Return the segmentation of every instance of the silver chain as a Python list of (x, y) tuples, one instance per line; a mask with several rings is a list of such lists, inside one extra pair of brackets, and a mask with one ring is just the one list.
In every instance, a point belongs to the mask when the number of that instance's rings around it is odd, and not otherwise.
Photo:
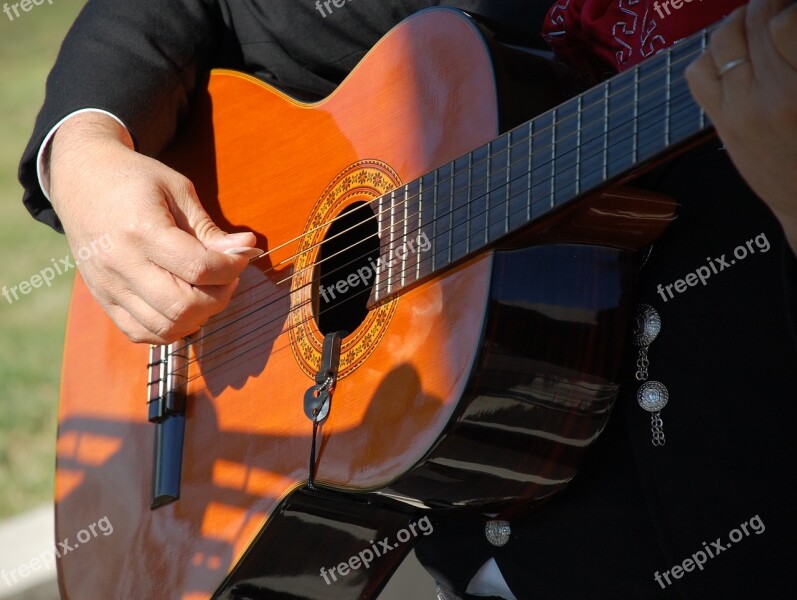
[(661, 419), (660, 412), (651, 413), (651, 420), (652, 442), (653, 446), (663, 446), (666, 442), (663, 430), (663, 420)]
[(639, 356), (636, 363), (637, 367), (636, 378), (639, 381), (646, 381), (648, 378), (648, 369), (649, 365), (648, 354), (648, 347), (647, 346), (639, 348)]

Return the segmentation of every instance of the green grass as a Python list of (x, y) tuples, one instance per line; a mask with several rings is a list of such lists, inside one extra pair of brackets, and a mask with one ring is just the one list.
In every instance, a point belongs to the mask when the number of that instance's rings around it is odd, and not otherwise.
[[(58, 391), (65, 320), (72, 282), (71, 274), (56, 279), (50, 288), (39, 288), (10, 305), (0, 295), (0, 518), (52, 501)], [(45, 79), (65, 34), (84, 2), (68, 0), (57, 0), (51, 5), (45, 3), (11, 21), (0, 11), (0, 170), (0, 287), (17, 285), (49, 265), (51, 258), (62, 258), (69, 252), (64, 238), (31, 219), (21, 203), (22, 190), (16, 179), (17, 163), (32, 130), (34, 119), (43, 99)]]

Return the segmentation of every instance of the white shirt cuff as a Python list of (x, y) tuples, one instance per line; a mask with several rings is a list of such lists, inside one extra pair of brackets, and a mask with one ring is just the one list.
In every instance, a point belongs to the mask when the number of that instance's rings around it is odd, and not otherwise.
[(495, 596), (509, 600), (517, 600), (509, 588), (494, 558), (490, 558), (479, 570), (474, 576), (470, 582), (466, 590), (466, 594), (477, 596)]
[(127, 129), (126, 125), (115, 115), (105, 110), (92, 108), (85, 108), (73, 112), (62, 119), (50, 130), (40, 147), (37, 157), (37, 176), (40, 187), (46, 199), (50, 201), (49, 193), (44, 184), (43, 178), (44, 170), (44, 158), (46, 150), (56, 132), (60, 126), (73, 117), (79, 114), (91, 112), (100, 113), (108, 116), (115, 120), (121, 125)]

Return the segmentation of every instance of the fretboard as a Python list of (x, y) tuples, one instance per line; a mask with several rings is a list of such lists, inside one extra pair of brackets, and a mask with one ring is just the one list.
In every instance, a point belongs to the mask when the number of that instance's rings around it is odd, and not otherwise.
[(711, 127), (706, 116), (690, 95), (684, 69), (707, 47), (711, 27), (506, 133), (487, 144), (375, 200), (374, 207), (378, 222), (382, 261), (372, 293), (372, 301), (380, 301), (519, 230), (537, 220), (550, 211), (591, 192), (682, 145)]

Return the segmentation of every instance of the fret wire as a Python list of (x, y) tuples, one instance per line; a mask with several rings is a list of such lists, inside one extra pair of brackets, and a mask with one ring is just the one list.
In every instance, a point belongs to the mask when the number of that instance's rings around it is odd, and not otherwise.
[(386, 292), (388, 296), (391, 294), (393, 290), (392, 282), (393, 260), (392, 260), (395, 242), (395, 188), (391, 193), (390, 222), (389, 250), (388, 255), (389, 259), (387, 263), (387, 288)]
[[(418, 204), (418, 226), (419, 238), (423, 230), (423, 177), (419, 181)], [(421, 278), (420, 269), (420, 249), (416, 253), (416, 266), (415, 281), (417, 281)]]
[[(630, 141), (630, 136), (628, 137), (619, 139), (618, 142), (625, 142)], [(532, 203), (532, 206), (539, 203), (544, 201), (544, 198), (540, 198), (540, 199)], [(481, 215), (474, 215), (474, 218), (477, 218)], [(654, 108), (658, 108), (658, 106)], [(438, 217), (438, 221), (440, 217)], [(450, 213), (449, 216), (450, 218)]]
[[(530, 146), (530, 156), (534, 156), (533, 148), (534, 147)], [(619, 141), (627, 141), (625, 140), (630, 138), (623, 138)], [(683, 96), (687, 95), (685, 94), (681, 95)], [(503, 153), (506, 150), (502, 150)], [(531, 139), (533, 140), (533, 136)], [(657, 107), (659, 106), (658, 104)]]
[[(409, 188), (409, 184), (404, 186), (405, 190), (404, 213), (403, 241), (406, 245), (407, 240), (409, 217), (408, 213), (409, 205), (409, 200), (408, 196)], [(405, 248), (404, 255), (401, 259), (400, 284), (403, 288), (406, 283), (405, 271), (406, 269), (406, 259), (407, 253)]]
[[(529, 184), (527, 192), (527, 196), (526, 211), (530, 218), (533, 211), (533, 204), (531, 191), (533, 180), (532, 175), (535, 150), (531, 133), (534, 121), (529, 124), (530, 133), (528, 137), (529, 149), (528, 163), (530, 167), (527, 176)], [(552, 125), (552, 145), (551, 152), (552, 168), (551, 170), (554, 178), (556, 174), (555, 169), (555, 162), (557, 158), (557, 151), (556, 146), (558, 142), (556, 139), (557, 134), (556, 130), (559, 124), (557, 119)], [(608, 116), (609, 108), (607, 102), (612, 96), (608, 85), (604, 83), (604, 132), (609, 130)], [(668, 54), (666, 75), (670, 87), (666, 89), (667, 96), (671, 101), (672, 97), (671, 89), (672, 81), (672, 60)], [(668, 106), (664, 106), (668, 113), (668, 126), (673, 116), (672, 110)], [(604, 178), (606, 177), (608, 168), (606, 157), (604, 155)], [(435, 172), (435, 186), (439, 186), (440, 176), (439, 172)], [(582, 137), (581, 135), (581, 126), (576, 133), (580, 142)], [(639, 72), (634, 72), (635, 81), (639, 81)], [(583, 102), (579, 96), (580, 110), (583, 110)], [(639, 114), (638, 106), (635, 106), (635, 117)], [(604, 137), (604, 154), (606, 154), (606, 145), (607, 141)], [(580, 153), (581, 144), (579, 143), (575, 150)], [(436, 217), (435, 215), (433, 228), (436, 227)], [(700, 114), (702, 124), (704, 122), (702, 113)], [(635, 89), (635, 94), (638, 98), (638, 89)], [(508, 162), (507, 169), (509, 170), (511, 163)], [(502, 151), (508, 151), (513, 145)], [(555, 193), (555, 181), (552, 187)], [(437, 213), (435, 201), (434, 213)], [(636, 142), (637, 150), (639, 147), (638, 140)], [(579, 111), (577, 118), (582, 117)], [(552, 198), (552, 206), (554, 203), (555, 198)], [(580, 121), (579, 125), (583, 125), (583, 121)], [(396, 215), (392, 215), (394, 222)], [(638, 122), (636, 129), (639, 132)], [(449, 256), (452, 250), (450, 246)], [(453, 205), (453, 198), (450, 204)], [(489, 202), (487, 208), (489, 211)], [(472, 184), (472, 176), (470, 180)], [(453, 215), (451, 220), (453, 223)]]
[(576, 143), (576, 172), (575, 191), (575, 195), (580, 194), (581, 190), (580, 180), (581, 166), (582, 123), (582, 96), (578, 95), (577, 114), (577, 121), (576, 128), (577, 126)]
[[(604, 112), (605, 116), (604, 123), (604, 131), (609, 131), (608, 114), (608, 100), (611, 96), (608, 85), (604, 83)], [(672, 79), (672, 61), (669, 53), (666, 58), (667, 60), (667, 69), (666, 74), (670, 83)], [(608, 161), (604, 160), (604, 179), (608, 176), (607, 169)], [(552, 157), (554, 161), (556, 157), (556, 152), (555, 148), (552, 148)], [(533, 146), (531, 143), (529, 150), (531, 156), (533, 153)], [(635, 71), (634, 77), (638, 79), (639, 73)], [(668, 96), (671, 97), (670, 90), (667, 88)], [(607, 141), (604, 137), (604, 146), (606, 145)], [(701, 113), (701, 122), (703, 122), (702, 115)], [(555, 128), (557, 124), (551, 126)], [(440, 175), (436, 173), (436, 178)], [(579, 97), (579, 102), (581, 101), (581, 97)], [(529, 199), (532, 197), (529, 193)], [(672, 116), (671, 111), (670, 111), (670, 117)], [(705, 38), (705, 34), (703, 34), (703, 38)], [(555, 190), (555, 186), (553, 186), (554, 192)]]
[(668, 52), (666, 56), (665, 89), (665, 146), (670, 145), (670, 93), (671, 71), (671, 53)]
[[(539, 199), (533, 204), (537, 204), (541, 202), (544, 202), (544, 199)], [(629, 141), (629, 138), (625, 138), (621, 140), (619, 140), (624, 142)]]
[[(627, 138), (622, 138), (617, 142), (619, 143), (626, 142), (630, 141), (630, 137), (625, 137)], [(535, 205), (541, 202), (543, 202), (543, 199), (540, 199), (533, 203), (535, 204)], [(677, 113), (673, 113), (673, 116), (677, 116), (680, 112), (680, 111)], [(647, 143), (655, 143), (655, 140), (650, 140), (652, 141)], [(644, 129), (640, 131), (645, 131), (645, 129)]]
[(551, 188), (550, 192), (551, 194), (550, 198), (551, 208), (555, 207), (555, 195), (556, 167), (555, 163), (556, 157), (556, 144), (557, 118), (558, 108), (554, 108), (552, 112), (551, 143)]
[(449, 259), (451, 248), (448, 238), (451, 233), (451, 228), (448, 222), (452, 217), (451, 207), (447, 210), (445, 207), (445, 202), (451, 202), (454, 189), (454, 163), (450, 161), (441, 172), (441, 176), (446, 175), (442, 179), (440, 185), (443, 191), (438, 201), (439, 205), (436, 209), (438, 216), (437, 220), (439, 224), (436, 236), (436, 245), (442, 245), (442, 247), (437, 249), (438, 254), (436, 260), (439, 268), (449, 264)]
[(638, 121), (639, 99), (639, 69), (634, 69), (634, 80), (633, 87), (634, 85), (633, 116), (633, 128), (632, 151), (632, 162), (637, 164), (638, 158)]
[(609, 86), (609, 80), (603, 84), (604, 88), (604, 134), (603, 157), (603, 166), (602, 181), (606, 181), (608, 178), (608, 151), (609, 117), (609, 107), (610, 103)]
[[(378, 235), (380, 240), (384, 237), (383, 236), (384, 202), (385, 195), (383, 195), (378, 198), (379, 202), (378, 227)], [(374, 299), (377, 300), (380, 298), (380, 293), (381, 284), (383, 279), (382, 275), (382, 271), (377, 271), (375, 279)], [(379, 250), (380, 258), (382, 252), (381, 241)]]
[[(536, 204), (545, 200), (544, 198), (541, 198), (535, 202), (532, 204)], [(624, 138), (620, 140), (617, 141), (622, 142), (628, 141), (628, 138)], [(421, 260), (423, 261), (428, 260), (425, 258)], [(533, 136), (529, 138), (529, 139), (533, 139)], [(533, 152), (530, 152), (531, 155), (533, 155)], [(453, 169), (453, 164), (452, 166), (452, 171)], [(451, 215), (451, 212), (448, 214)], [(453, 199), (453, 195), (452, 193), (452, 197)], [(526, 209), (522, 209), (520, 210), (524, 210)], [(452, 204), (451, 202), (450, 205)], [(432, 259), (427, 259), (430, 260)]]
[[(617, 141), (620, 143), (626, 143), (630, 141), (630, 136), (626, 136), (628, 137), (621, 138)], [(661, 106), (662, 105), (657, 105), (652, 109), (658, 110)], [(539, 199), (535, 204), (543, 201), (545, 199)], [(640, 132), (642, 132), (646, 131), (646, 129), (641, 129)], [(673, 117), (674, 116), (679, 113), (673, 113)], [(598, 152), (602, 153), (602, 150)], [(548, 183), (546, 182), (548, 181), (544, 182), (542, 183)], [(685, 93), (684, 96), (686, 95)], [(585, 157), (588, 158), (590, 157)]]
[(491, 167), (492, 155), (491, 151), (492, 147), (492, 142), (488, 142), (487, 147), (486, 181), (485, 192), (485, 217), (484, 240), (485, 245), (489, 243), (489, 229), (490, 207), (490, 189)]
[(432, 251), (432, 264), (431, 269), (433, 273), (436, 269), (437, 241), (437, 208), (439, 199), (438, 195), (439, 187), (439, 178), (440, 168), (434, 170), (434, 191), (432, 201), (432, 238), (431, 242), (433, 246), (431, 249)]
[[(604, 87), (604, 97), (607, 98), (611, 97), (608, 86), (606, 84)], [(607, 124), (606, 121), (607, 121), (604, 117), (604, 126), (608, 125)], [(533, 146), (530, 147), (530, 152), (534, 153), (533, 152)], [(606, 104), (604, 101), (604, 107), (607, 108)], [(605, 109), (604, 113), (608, 112)], [(687, 57), (691, 59), (691, 56)], [(627, 89), (625, 88), (620, 88), (623, 89)], [(650, 94), (648, 95), (652, 95), (654, 94)]]
[(529, 222), (532, 218), (532, 191), (533, 155), (534, 125), (534, 121), (529, 121), (528, 150), (528, 161), (527, 188), (528, 186), (527, 195), (527, 219)]
[(449, 214), (449, 228), (448, 259), (447, 264), (450, 264), (453, 260), (453, 236), (454, 222), (453, 218), (454, 212), (454, 196), (456, 191), (454, 180), (456, 176), (454, 172), (454, 163), (452, 163), (451, 192), (449, 203), (450, 207)]
[(510, 230), (510, 211), (511, 189), (511, 154), (510, 150), (511, 146), (511, 136), (507, 133), (507, 146), (506, 184), (505, 182), (506, 190), (506, 202), (505, 217), (504, 234), (507, 234)]
[[(708, 30), (702, 30), (700, 37), (700, 48), (701, 52), (705, 52), (707, 50), (708, 38)], [(705, 112), (701, 106), (699, 109), (700, 114), (699, 127), (702, 129), (706, 127), (706, 117)]]
[(471, 229), (470, 225), (471, 217), (472, 190), (473, 182), (472, 178), (473, 174), (473, 152), (468, 152), (468, 183), (466, 209), (466, 225), (465, 240), (466, 238), (465, 254), (470, 253), (470, 243)]

